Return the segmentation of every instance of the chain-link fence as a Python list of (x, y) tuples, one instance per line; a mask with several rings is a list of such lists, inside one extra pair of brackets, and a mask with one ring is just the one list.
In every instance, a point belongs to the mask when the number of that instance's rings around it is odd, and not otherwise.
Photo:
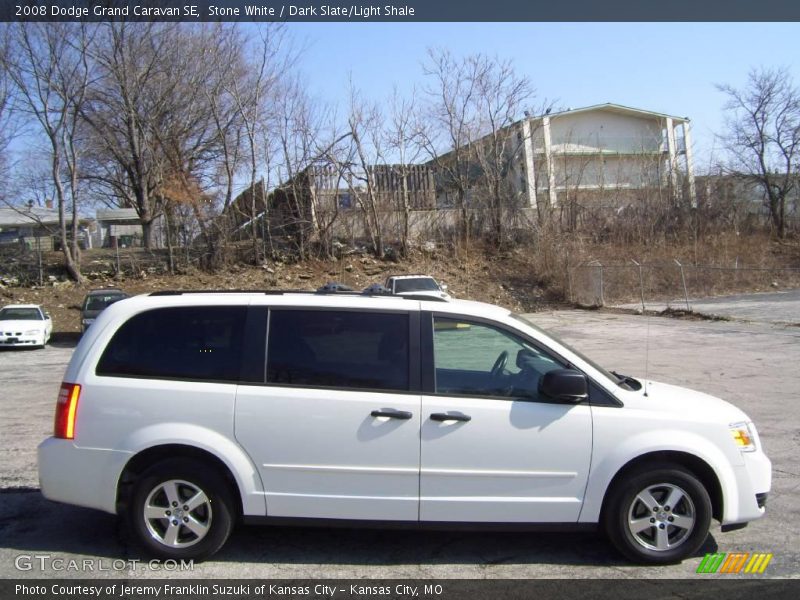
[[(151, 274), (169, 272), (169, 261), (167, 249), (148, 250), (140, 248), (109, 248), (84, 251), (81, 257), (81, 272), (89, 280), (103, 280), (117, 277), (136, 278)], [(63, 265), (63, 255), (58, 251), (40, 252), (16, 246), (0, 247), (0, 286), (14, 286), (43, 285), (67, 279), (67, 275)], [(173, 258), (173, 269), (180, 269), (197, 262), (196, 251), (192, 256), (176, 252)]]
[(761, 291), (800, 286), (800, 268), (739, 266), (735, 262), (733, 266), (683, 264), (675, 258), (672, 262), (645, 264), (633, 259), (624, 264), (593, 262), (572, 268), (569, 273), (569, 301), (585, 306), (611, 306), (632, 303), (640, 303), (646, 308), (650, 303), (666, 304), (675, 308), (691, 310), (691, 299), (743, 292)]

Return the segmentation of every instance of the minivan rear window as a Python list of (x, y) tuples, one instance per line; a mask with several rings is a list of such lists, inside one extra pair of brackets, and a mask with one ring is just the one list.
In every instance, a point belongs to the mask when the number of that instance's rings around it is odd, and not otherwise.
[(245, 318), (247, 309), (243, 306), (205, 306), (201, 307), (173, 307), (157, 309), (137, 314), (120, 327), (106, 348), (97, 365), (96, 374), (104, 376), (137, 377), (205, 381), (236, 382), (239, 378)]
[(269, 384), (339, 388), (346, 389), (404, 390), (409, 388), (409, 318), (407, 314), (399, 314), (326, 310), (271, 310), (270, 315), (267, 360), (267, 379)]

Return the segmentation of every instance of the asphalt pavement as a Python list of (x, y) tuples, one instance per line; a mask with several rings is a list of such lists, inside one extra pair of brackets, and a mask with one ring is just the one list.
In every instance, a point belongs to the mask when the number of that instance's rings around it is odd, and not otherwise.
[[(699, 299), (689, 299), (689, 307), (691, 311), (710, 316), (715, 316), (742, 321), (800, 325), (800, 289), (782, 291), (733, 295)], [(647, 302), (645, 306), (647, 310), (661, 312), (668, 308), (682, 310), (686, 308), (686, 299), (676, 299), (666, 303), (653, 303)], [(637, 310), (641, 309), (641, 303), (632, 303), (618, 306), (626, 309)]]

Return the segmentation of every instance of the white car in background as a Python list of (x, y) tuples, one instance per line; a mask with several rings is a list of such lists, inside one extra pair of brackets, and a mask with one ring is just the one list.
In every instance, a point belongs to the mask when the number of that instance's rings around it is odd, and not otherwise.
[(49, 315), (39, 305), (31, 304), (20, 304), (16, 305), (8, 305), (0, 310), (0, 346), (25, 347), (44, 347), (49, 341), (52, 331), (52, 321)]
[(400, 276), (392, 276), (388, 277), (384, 285), (392, 294), (397, 295), (429, 296), (434, 298), (451, 299), (450, 295), (446, 293), (447, 289), (447, 285), (440, 285), (433, 277), (426, 275), (404, 275)]

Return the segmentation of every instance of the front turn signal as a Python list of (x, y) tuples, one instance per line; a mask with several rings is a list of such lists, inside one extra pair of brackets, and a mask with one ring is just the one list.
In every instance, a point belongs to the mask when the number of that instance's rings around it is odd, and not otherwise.
[(752, 452), (756, 450), (755, 440), (755, 436), (749, 423), (743, 422), (729, 425), (731, 434), (735, 443), (740, 450), (744, 452)]

